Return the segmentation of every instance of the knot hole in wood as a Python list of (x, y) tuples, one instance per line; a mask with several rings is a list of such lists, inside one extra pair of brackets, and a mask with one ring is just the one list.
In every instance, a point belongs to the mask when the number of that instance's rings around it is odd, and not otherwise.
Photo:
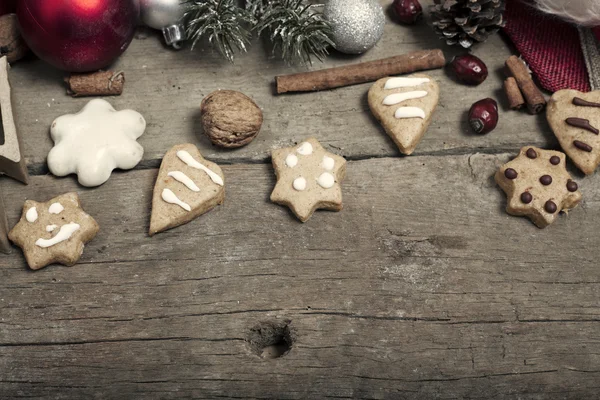
[(290, 352), (296, 339), (296, 335), (289, 319), (283, 320), (272, 320), (260, 322), (251, 328), (246, 337), (246, 341), (253, 353), (264, 359), (274, 359), (284, 356)]

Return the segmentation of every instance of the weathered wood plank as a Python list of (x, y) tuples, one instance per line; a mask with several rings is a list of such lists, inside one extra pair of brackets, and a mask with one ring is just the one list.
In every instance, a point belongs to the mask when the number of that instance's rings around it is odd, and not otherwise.
[[(364, 398), (541, 398), (588, 398), (598, 392), (600, 338), (598, 334), (600, 273), (597, 267), (600, 245), (594, 221), (600, 217), (600, 178), (596, 175), (581, 181), (583, 205), (542, 231), (526, 220), (505, 215), (503, 195), (491, 180), (495, 169), (508, 155), (477, 155), (464, 156), (389, 158), (350, 162), (344, 191), (346, 208), (340, 213), (318, 212), (307, 224), (298, 223), (287, 210), (267, 201), (275, 179), (267, 164), (225, 166), (227, 199), (224, 205), (190, 224), (152, 238), (146, 237), (155, 169), (116, 174), (107, 184), (93, 191), (79, 188), (73, 179), (38, 175), (27, 188), (8, 179), (0, 182), (11, 224), (17, 221), (24, 198), (46, 199), (70, 189), (79, 191), (84, 207), (102, 226), (98, 237), (88, 245), (80, 264), (72, 268), (52, 267), (33, 273), (27, 270), (20, 252), (0, 258), (0, 397), (94, 398), (99, 396), (164, 398), (229, 396), (267, 398), (359, 397)], [(245, 339), (249, 329), (262, 320), (290, 318), (297, 337), (290, 353), (276, 360), (263, 360), (251, 352)]]
[[(270, 52), (259, 40), (248, 54), (240, 56), (235, 64), (229, 64), (209, 50), (191, 52), (187, 50), (177, 52), (165, 49), (161, 44), (158, 35), (151, 34), (146, 40), (136, 40), (112, 69), (125, 71), (127, 82), (123, 96), (108, 99), (118, 108), (132, 108), (142, 113), (148, 121), (147, 133), (140, 139), (146, 150), (145, 165), (157, 166), (161, 157), (172, 145), (185, 142), (198, 143), (204, 155), (213, 160), (232, 162), (238, 161), (249, 162), (267, 159), (271, 149), (290, 144), (295, 138), (316, 135), (327, 146), (352, 159), (399, 155), (398, 150), (370, 114), (366, 97), (370, 84), (366, 84), (324, 92), (279, 96), (274, 96), (274, 76), (304, 70), (300, 67), (291, 68), (271, 57)], [(533, 117), (523, 113), (504, 111), (496, 131), (486, 136), (477, 136), (471, 133), (464, 120), (470, 105), (481, 98), (496, 97), (503, 102), (501, 67), (511, 52), (500, 37), (496, 35), (474, 52), (489, 64), (490, 76), (481, 86), (474, 88), (455, 83), (440, 70), (430, 72), (440, 82), (441, 96), (439, 108), (427, 135), (417, 149), (416, 154), (466, 154), (476, 151), (494, 152), (513, 151), (528, 143), (542, 147), (558, 145), (542, 116)], [(12, 76), (18, 127), (25, 140), (24, 151), (33, 172), (45, 171), (45, 158), (52, 144), (48, 133), (51, 122), (60, 115), (78, 111), (89, 99), (72, 99), (66, 96), (61, 74), (39, 61), (22, 61), (14, 65)], [(221, 88), (241, 90), (256, 100), (264, 110), (265, 122), (261, 133), (251, 145), (235, 151), (221, 150), (212, 146), (202, 133), (199, 120), (199, 106), (203, 97), (212, 91)], [(314, 69), (382, 58), (417, 50), (442, 47), (450, 60), (455, 50), (444, 46), (425, 23), (412, 27), (402, 26), (389, 20), (384, 37), (376, 47), (359, 58), (334, 54), (323, 64), (314, 64)]]

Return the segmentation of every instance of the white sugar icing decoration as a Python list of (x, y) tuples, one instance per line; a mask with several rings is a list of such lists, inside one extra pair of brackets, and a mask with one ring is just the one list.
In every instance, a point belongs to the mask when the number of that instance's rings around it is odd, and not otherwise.
[(79, 113), (60, 116), (51, 125), (51, 136), (55, 145), (49, 153), (47, 158), (47, 162), (50, 172), (57, 176), (65, 176), (76, 172), (80, 185), (91, 187), (101, 185), (109, 179), (113, 170), (117, 168), (124, 170), (131, 169), (143, 159), (144, 149), (136, 140), (145, 132), (146, 123), (142, 115), (132, 110), (126, 110), (116, 111), (107, 101), (100, 99), (93, 99)]
[(323, 158), (321, 165), (322, 167), (328, 171), (332, 171), (334, 169), (335, 165), (335, 160), (332, 158), (326, 155)]
[(425, 119), (425, 115), (424, 111), (420, 108), (416, 107), (401, 107), (396, 110), (395, 114), (395, 118), (397, 119), (410, 118), (418, 118)]
[(47, 225), (46, 227), (46, 231), (49, 232), (53, 232), (57, 227), (58, 229), (58, 226), (54, 224), (50, 225)]
[(217, 174), (205, 166), (194, 159), (186, 150), (181, 150), (177, 152), (178, 158), (182, 161), (189, 166), (206, 172), (213, 182), (221, 186), (224, 186), (224, 182), (222, 178)]
[(196, 184), (184, 173), (180, 171), (172, 171), (168, 173), (168, 176), (173, 178), (179, 182), (185, 185), (186, 187), (195, 192), (199, 192), (200, 190)]
[(45, 248), (50, 247), (67, 240), (78, 230), (80, 229), (80, 225), (72, 222), (62, 226), (57, 234), (53, 238), (49, 239), (45, 239), (39, 238), (35, 243), (38, 247)]
[(178, 205), (185, 210), (189, 212), (191, 209), (190, 205), (182, 201), (169, 189), (165, 188), (162, 193), (162, 199), (166, 202), (170, 204), (173, 204)]
[(417, 86), (430, 81), (430, 79), (426, 78), (420, 78), (394, 77), (396, 78), (391, 78), (387, 80), (385, 84), (384, 89), (393, 89), (407, 87), (412, 87)]
[(383, 101), (383, 105), (394, 105), (402, 102), (408, 100), (420, 98), (427, 96), (428, 93), (425, 91), (410, 91), (412, 92), (397, 93), (391, 94), (385, 97)]
[(297, 165), (298, 161), (298, 157), (294, 154), (290, 154), (286, 157), (285, 162), (285, 163), (288, 167), (293, 168)]
[(293, 188), (298, 191), (303, 191), (306, 189), (307, 183), (306, 179), (303, 177), (298, 177), (300, 178), (296, 178), (293, 182)]
[(61, 203), (56, 202), (56, 203), (51, 204), (48, 210), (49, 213), (52, 214), (60, 214), (64, 209), (64, 208)]
[(322, 187), (326, 189), (328, 189), (334, 186), (335, 182), (335, 178), (334, 177), (331, 173), (327, 172), (326, 172), (322, 174), (321, 174), (317, 180), (317, 183)]
[(311, 155), (313, 152), (313, 146), (308, 142), (304, 142), (298, 147), (297, 152), (298, 154), (303, 155)]
[(38, 215), (36, 207), (31, 207), (26, 213), (26, 217), (27, 221), (31, 223), (35, 222), (38, 218)]

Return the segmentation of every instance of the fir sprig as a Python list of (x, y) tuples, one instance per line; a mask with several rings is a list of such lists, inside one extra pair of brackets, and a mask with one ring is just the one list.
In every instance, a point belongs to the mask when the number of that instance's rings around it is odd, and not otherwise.
[(333, 46), (331, 25), (319, 10), (321, 6), (311, 4), (306, 0), (247, 0), (247, 9), (254, 13), (256, 24), (254, 29), (259, 35), (268, 31), (268, 37), (272, 41), (274, 51), (279, 51), (283, 59), (290, 64), (297, 62), (311, 65), (313, 56), (321, 61), (328, 55), (328, 47)]
[(208, 37), (209, 43), (227, 59), (232, 63), (236, 49), (245, 53), (250, 42), (251, 33), (244, 27), (251, 25), (254, 21), (253, 16), (246, 10), (237, 6), (235, 0), (187, 0), (186, 5), (186, 12), (183, 19), (188, 39), (192, 41), (192, 50), (203, 37)]

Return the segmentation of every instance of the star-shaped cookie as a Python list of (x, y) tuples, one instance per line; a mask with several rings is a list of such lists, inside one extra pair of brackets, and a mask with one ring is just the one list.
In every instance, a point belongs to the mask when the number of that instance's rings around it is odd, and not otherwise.
[(83, 252), (84, 244), (92, 240), (97, 234), (99, 227), (95, 220), (82, 210), (77, 193), (66, 193), (43, 203), (27, 200), (24, 205), (21, 219), (9, 233), (9, 239), (23, 250), (26, 259), (31, 269), (36, 270), (57, 262), (71, 267), (78, 261)]
[(106, 100), (94, 99), (87, 104), (79, 113), (64, 115), (56, 119), (51, 125), (51, 135), (55, 145), (51, 150), (48, 156), (48, 165), (51, 173), (57, 176), (65, 176), (73, 173), (78, 175), (79, 183), (84, 186), (92, 187), (101, 185), (109, 179), (113, 170), (117, 168), (126, 170), (134, 168), (142, 159), (144, 151), (143, 147), (135, 141), (145, 132), (146, 123), (142, 115), (135, 111), (129, 110), (116, 111)]
[(342, 194), (340, 185), (346, 175), (346, 161), (343, 157), (327, 152), (315, 138), (311, 138), (294, 147), (280, 149), (272, 151), (272, 160), (277, 179), (277, 183), (271, 195), (271, 201), (290, 207), (292, 211), (302, 222), (306, 222), (317, 209), (323, 209), (337, 211), (342, 210)]
[(539, 228), (544, 228), (555, 221), (560, 211), (567, 211), (576, 207), (581, 200), (582, 196), (578, 189), (577, 183), (573, 181), (565, 167), (566, 157), (564, 153), (556, 151), (545, 150), (529, 146), (522, 148), (518, 156), (500, 168), (495, 175), (495, 180), (507, 195), (508, 200), (507, 207), (507, 212), (512, 215), (529, 217)]

